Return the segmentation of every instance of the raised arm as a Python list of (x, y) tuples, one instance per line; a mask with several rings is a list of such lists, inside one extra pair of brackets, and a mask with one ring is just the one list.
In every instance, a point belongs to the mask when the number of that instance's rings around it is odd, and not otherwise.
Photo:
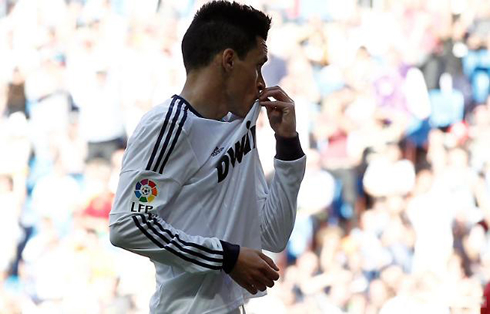
[[(259, 99), (261, 105), (266, 107), (270, 125), (275, 132), (276, 142), (276, 154), (274, 162), (275, 173), (270, 188), (263, 182), (259, 186), (258, 197), (260, 206), (261, 224), (261, 236), (264, 249), (274, 252), (281, 252), (286, 246), (294, 226), (297, 207), (297, 198), (301, 182), (303, 178), (306, 164), (306, 157), (301, 147), (296, 128), (294, 101), (278, 86), (264, 90)], [(263, 174), (256, 175), (263, 180)]]

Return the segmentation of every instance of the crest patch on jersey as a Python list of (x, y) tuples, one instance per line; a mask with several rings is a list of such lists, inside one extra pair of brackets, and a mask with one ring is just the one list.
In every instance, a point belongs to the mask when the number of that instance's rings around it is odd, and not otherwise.
[(155, 183), (152, 181), (148, 179), (144, 179), (136, 183), (134, 192), (139, 201), (144, 203), (148, 202), (148, 203), (153, 201), (158, 194), (158, 191)]

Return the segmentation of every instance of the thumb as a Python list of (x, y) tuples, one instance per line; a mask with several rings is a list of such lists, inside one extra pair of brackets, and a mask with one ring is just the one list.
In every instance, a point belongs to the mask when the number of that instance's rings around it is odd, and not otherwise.
[(262, 252), (258, 254), (270, 267), (277, 271), (279, 271), (279, 269), (272, 259), (263, 253)]

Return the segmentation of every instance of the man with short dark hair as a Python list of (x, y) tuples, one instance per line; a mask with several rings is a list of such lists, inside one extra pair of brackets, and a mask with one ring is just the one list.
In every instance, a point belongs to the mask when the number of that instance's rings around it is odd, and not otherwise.
[[(151, 313), (238, 313), (243, 311), (243, 304), (251, 297), (264, 295), (267, 287), (272, 287), (279, 276), (277, 267), (271, 259), (262, 253), (262, 249), (280, 253), (285, 247), (294, 225), (297, 195), (304, 172), (306, 158), (301, 148), (296, 130), (294, 103), (280, 87), (266, 88), (260, 68), (267, 60), (267, 47), (265, 42), (271, 21), (265, 14), (250, 7), (225, 1), (215, 1), (204, 5), (195, 16), (183, 39), (182, 48), (187, 78), (182, 92), (149, 112), (143, 117), (128, 143), (123, 162), (118, 189), (110, 217), (110, 238), (114, 245), (150, 258), (156, 267), (157, 290), (150, 301)], [(256, 149), (256, 121), (262, 105), (266, 109), (270, 124), (276, 136), (275, 176), (268, 188)]]

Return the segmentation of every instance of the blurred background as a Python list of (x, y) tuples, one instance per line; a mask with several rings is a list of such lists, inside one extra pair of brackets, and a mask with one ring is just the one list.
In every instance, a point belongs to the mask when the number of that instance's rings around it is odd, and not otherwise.
[[(297, 222), (286, 251), (272, 255), (281, 268), (281, 279), (266, 297), (250, 301), (248, 313), (479, 313), (483, 290), (490, 277), (490, 97), (490, 0), (255, 0), (246, 2), (274, 17), (268, 41), (270, 57), (263, 71), (268, 85), (281, 85), (296, 102), (298, 129), (309, 161), (300, 194)], [(181, 90), (185, 77), (179, 43), (195, 12), (206, 0), (0, 0), (0, 313), (148, 313), (148, 300), (154, 289), (154, 268), (149, 260), (112, 247), (108, 239), (108, 216), (115, 190), (125, 144), (143, 113)], [(257, 124), (259, 150), (266, 175), (273, 176), (274, 137), (262, 114)]]

